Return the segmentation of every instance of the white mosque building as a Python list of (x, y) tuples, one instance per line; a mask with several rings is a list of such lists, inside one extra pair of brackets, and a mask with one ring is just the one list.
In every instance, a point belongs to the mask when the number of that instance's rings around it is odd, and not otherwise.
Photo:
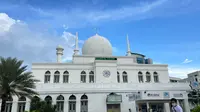
[[(56, 47), (57, 62), (53, 63), (32, 63), (32, 70), (33, 74), (36, 78), (41, 80), (41, 83), (37, 84), (37, 90), (40, 95), (39, 97), (44, 100), (50, 100), (53, 104), (57, 104), (57, 110), (60, 112), (136, 112), (140, 109), (145, 112), (150, 108), (155, 112), (170, 112), (171, 108), (169, 102), (172, 97), (178, 99), (178, 103), (182, 106), (185, 112), (190, 112), (187, 92), (190, 88), (188, 83), (169, 83), (168, 65), (160, 64), (153, 64), (152, 59), (146, 59), (144, 55), (131, 52), (128, 37), (127, 38), (127, 52), (126, 56), (112, 56), (112, 46), (108, 39), (97, 34), (85, 41), (85, 42), (82, 48), (82, 54), (79, 54), (78, 39), (78, 35), (76, 35), (76, 45), (73, 56), (72, 62), (61, 62), (64, 48), (60, 46)], [(7, 112), (22, 112), (25, 110), (29, 110), (30, 104), (30, 100), (27, 98), (21, 98), (13, 97), (8, 104), (12, 102), (12, 105), (7, 107)], [(158, 56), (162, 56), (162, 54), (158, 54)]]

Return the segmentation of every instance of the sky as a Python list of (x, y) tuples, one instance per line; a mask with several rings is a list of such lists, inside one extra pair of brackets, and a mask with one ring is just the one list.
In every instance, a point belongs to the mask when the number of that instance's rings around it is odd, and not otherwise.
[(120, 55), (124, 56), (127, 50), (126, 41), (126, 35), (129, 35), (130, 44), (132, 53), (133, 52), (145, 54), (147, 58), (152, 58), (155, 64), (169, 64), (169, 75), (175, 77), (186, 78), (188, 73), (198, 70), (200, 70), (200, 21), (200, 1), (198, 0), (0, 0), (0, 56), (7, 57), (11, 56), (23, 60), (25, 64), (30, 65), (35, 62), (56, 62), (56, 46), (61, 45), (65, 48), (63, 60), (64, 62), (72, 59), (72, 53), (73, 55), (75, 33), (78, 32), (79, 38), (79, 44), (80, 50), (85, 40), (86, 40), (97, 32), (100, 35), (107, 38), (111, 42), (113, 49), (113, 55), (119, 56)]

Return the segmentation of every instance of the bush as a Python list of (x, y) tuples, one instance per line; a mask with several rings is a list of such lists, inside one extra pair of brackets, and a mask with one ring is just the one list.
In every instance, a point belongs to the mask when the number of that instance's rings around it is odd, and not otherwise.
[(200, 112), (200, 105), (199, 105), (195, 107), (192, 111), (193, 112)]
[(30, 112), (56, 112), (56, 107), (54, 104), (53, 106), (51, 102), (42, 101), (41, 99), (40, 99), (36, 97), (31, 100)]

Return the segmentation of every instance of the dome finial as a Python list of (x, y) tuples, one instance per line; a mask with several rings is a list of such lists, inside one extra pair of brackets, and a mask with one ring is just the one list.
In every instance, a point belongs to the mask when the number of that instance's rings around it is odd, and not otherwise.
[(98, 36), (98, 32), (97, 28), (94, 28), (96, 36), (97, 34)]

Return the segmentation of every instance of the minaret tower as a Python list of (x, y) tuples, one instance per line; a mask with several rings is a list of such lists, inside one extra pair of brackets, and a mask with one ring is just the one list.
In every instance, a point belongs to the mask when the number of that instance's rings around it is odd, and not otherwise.
[(57, 61), (57, 63), (61, 63), (62, 61), (62, 57), (64, 49), (63, 50), (62, 46), (58, 45), (56, 49)]
[(78, 40), (78, 32), (76, 32), (76, 36), (75, 43), (74, 55), (78, 55), (79, 53)]
[(129, 43), (128, 33), (127, 35), (127, 56), (131, 56), (131, 55), (130, 42)]

